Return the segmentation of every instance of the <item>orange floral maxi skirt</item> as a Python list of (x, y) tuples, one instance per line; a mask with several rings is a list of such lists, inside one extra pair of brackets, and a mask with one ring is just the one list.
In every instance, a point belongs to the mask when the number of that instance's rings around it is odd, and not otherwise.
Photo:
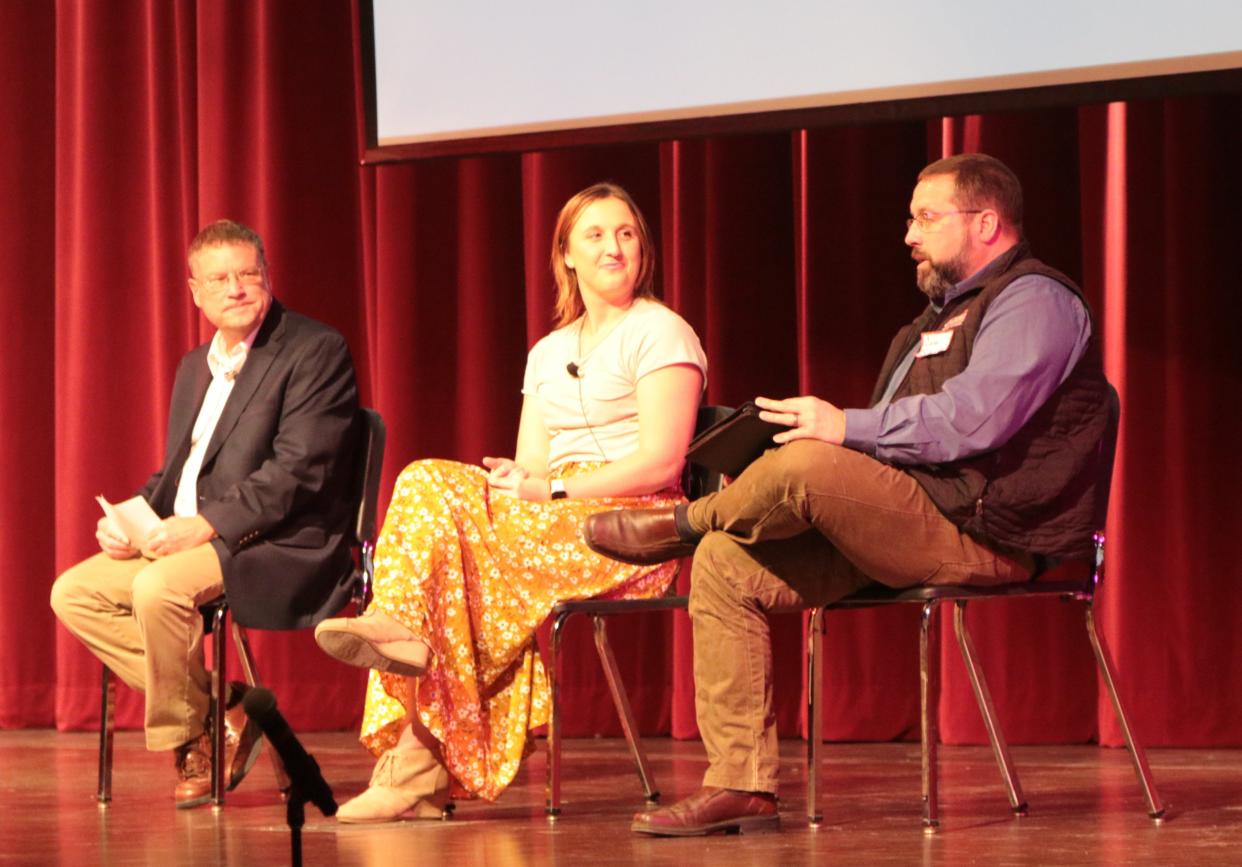
[[(446, 767), (462, 790), (493, 801), (514, 778), (526, 750), (529, 730), (547, 722), (549, 708), (548, 681), (533, 639), (537, 628), (558, 601), (596, 597), (639, 598), (661, 596), (676, 573), (677, 561), (651, 566), (631, 566), (602, 557), (587, 549), (581, 539), (582, 525), (589, 514), (615, 508), (653, 508), (683, 501), (676, 489), (645, 496), (534, 502), (489, 492), (483, 468), (442, 460), (420, 460), (406, 467), (397, 480), (377, 547), (374, 604), (409, 627), (431, 645), (432, 659), (427, 673), (416, 679), (370, 671), (361, 742), (376, 755), (394, 746), (408, 715), (414, 713), (441, 744)], [(599, 464), (577, 464), (560, 468), (554, 475), (569, 476)]]

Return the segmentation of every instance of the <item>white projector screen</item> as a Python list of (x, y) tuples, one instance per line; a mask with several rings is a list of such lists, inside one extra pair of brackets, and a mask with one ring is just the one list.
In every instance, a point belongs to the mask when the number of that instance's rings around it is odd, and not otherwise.
[(477, 0), (371, 0), (374, 44), (374, 102), (369, 145), (381, 148), (470, 140), (469, 151), (489, 150), (487, 140), (541, 133), (897, 101), (1242, 68), (1242, 0), (1198, 0), (1188, 3), (1140, 3), (1133, 0), (1043, 0), (1019, 4), (982, 0), (861, 2), (857, 0), (642, 0), (606, 5), (529, 0), (524, 3), (484, 3)]

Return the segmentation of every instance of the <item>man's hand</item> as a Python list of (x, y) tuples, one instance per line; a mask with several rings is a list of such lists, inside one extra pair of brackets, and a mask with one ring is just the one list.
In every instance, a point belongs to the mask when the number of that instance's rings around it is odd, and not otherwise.
[(758, 397), (754, 401), (761, 409), (760, 418), (766, 421), (788, 425), (792, 429), (775, 434), (772, 441), (782, 444), (799, 439), (811, 438), (838, 445), (843, 444), (845, 432), (845, 412), (830, 403), (813, 396), (801, 396), (782, 400)]
[(97, 522), (96, 537), (102, 551), (113, 559), (131, 559), (139, 554), (138, 549), (132, 546), (120, 531), (106, 515)]
[(174, 516), (164, 519), (147, 540), (144, 549), (144, 553), (156, 558), (166, 556), (204, 544), (216, 536), (216, 531), (207, 520), (200, 515), (189, 517)]

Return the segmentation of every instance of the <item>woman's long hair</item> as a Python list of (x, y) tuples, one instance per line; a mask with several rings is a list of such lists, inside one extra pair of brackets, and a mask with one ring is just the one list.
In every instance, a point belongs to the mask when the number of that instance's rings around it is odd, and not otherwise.
[(584, 210), (596, 201), (613, 198), (624, 202), (633, 215), (638, 235), (641, 260), (634, 290), (634, 298), (655, 296), (654, 285), (655, 253), (650, 231), (642, 213), (626, 190), (613, 182), (600, 182), (592, 185), (577, 193), (566, 202), (559, 214), (554, 232), (551, 254), (551, 265), (558, 291), (554, 314), (556, 328), (567, 326), (584, 313), (576, 271), (567, 267), (564, 259), (570, 233)]

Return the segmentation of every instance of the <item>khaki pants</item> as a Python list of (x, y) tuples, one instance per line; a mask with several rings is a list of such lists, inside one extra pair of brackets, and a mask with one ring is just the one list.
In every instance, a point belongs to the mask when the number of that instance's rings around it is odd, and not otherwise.
[(156, 560), (141, 558), (115, 560), (100, 552), (70, 568), (55, 581), (50, 602), (60, 621), (129, 686), (146, 694), (145, 721), (146, 742), (148, 750), (171, 750), (202, 733), (209, 706), (210, 678), (202, 659), (203, 621), (197, 607), (220, 596), (224, 590), (219, 557), (209, 543)]
[(944, 583), (993, 584), (1028, 580), (1034, 568), (1029, 556), (997, 553), (972, 540), (941, 514), (913, 478), (862, 453), (817, 441), (801, 440), (767, 452), (724, 490), (691, 503), (687, 515), (691, 527), (705, 534), (694, 556), (689, 606), (693, 628), (697, 718), (710, 763), (703, 784), (747, 791), (776, 792), (779, 756), (772, 702), (772, 664), (767, 611), (826, 605), (874, 581), (894, 587)]

